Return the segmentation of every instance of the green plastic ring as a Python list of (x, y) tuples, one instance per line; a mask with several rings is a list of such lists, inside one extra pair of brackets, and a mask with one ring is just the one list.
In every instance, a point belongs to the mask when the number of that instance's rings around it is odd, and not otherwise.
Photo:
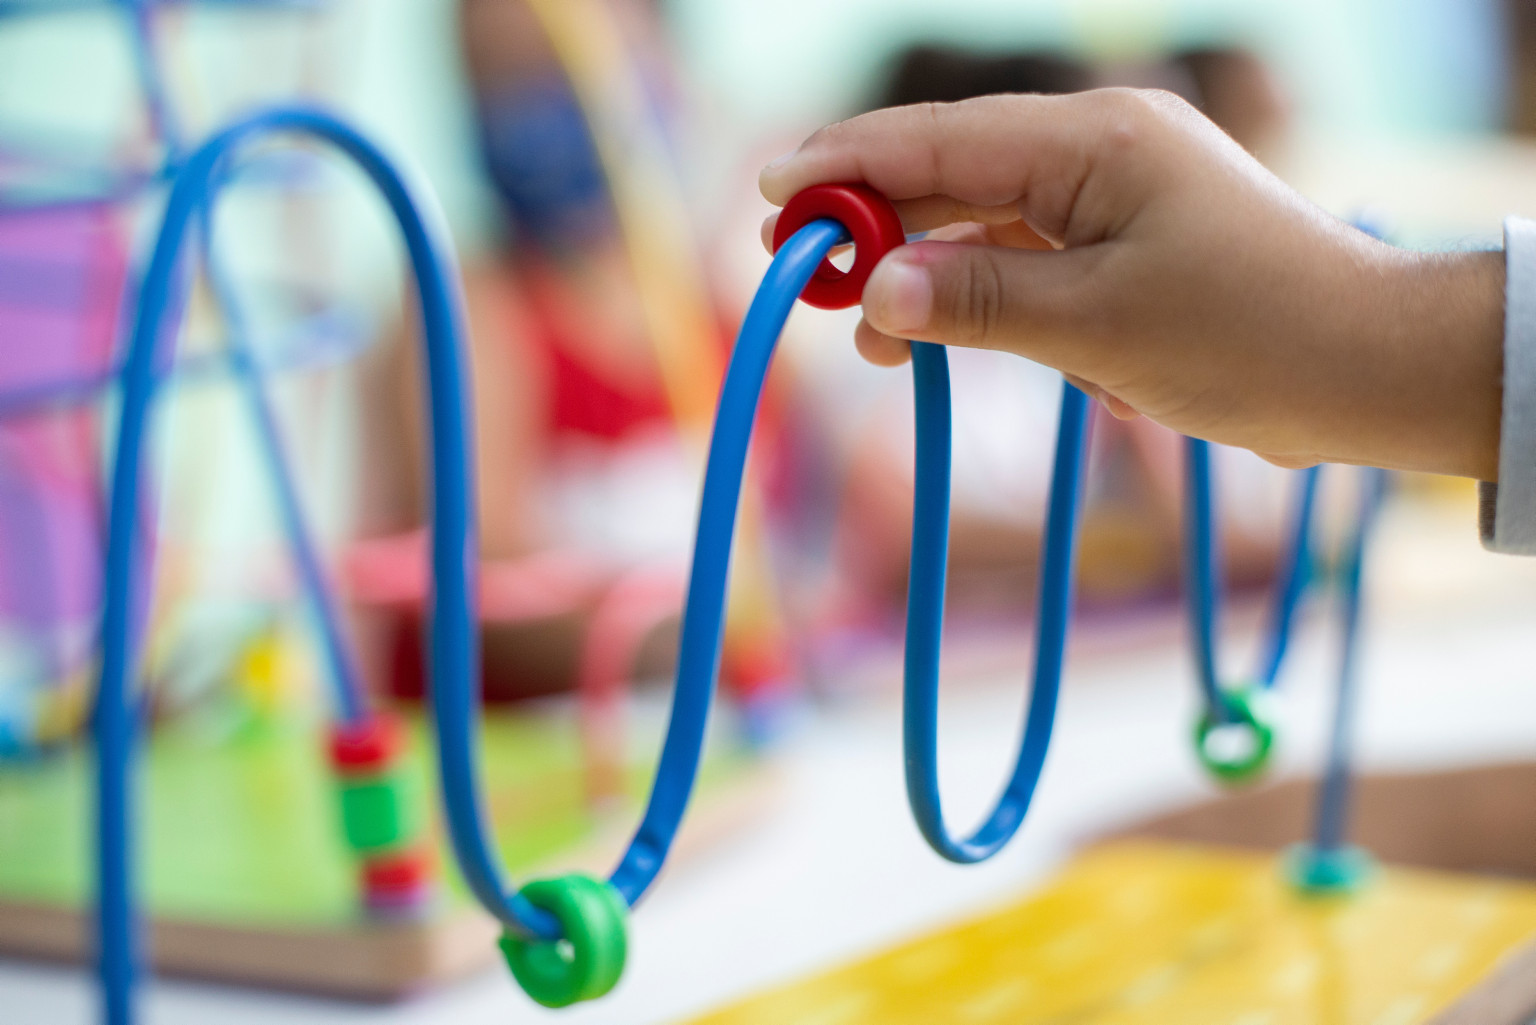
[[(1274, 744), (1275, 727), (1270, 715), (1264, 707), (1264, 693), (1259, 689), (1250, 685), (1242, 688), (1225, 691), (1223, 695), (1226, 717), (1224, 721), (1217, 721), (1210, 708), (1204, 709), (1196, 725), (1194, 735), (1197, 756), (1204, 767), (1221, 782), (1234, 785), (1250, 782), (1262, 773), (1268, 765)], [(1216, 730), (1242, 726), (1251, 732), (1252, 744), (1249, 750), (1237, 756), (1222, 756), (1212, 751), (1209, 741)]]
[(628, 908), (622, 897), (607, 883), (580, 873), (529, 883), (519, 892), (528, 902), (555, 915), (561, 925), (565, 938), (551, 941), (506, 932), (498, 942), (510, 971), (523, 990), (542, 1006), (557, 1008), (606, 995), (620, 979), (626, 961)]

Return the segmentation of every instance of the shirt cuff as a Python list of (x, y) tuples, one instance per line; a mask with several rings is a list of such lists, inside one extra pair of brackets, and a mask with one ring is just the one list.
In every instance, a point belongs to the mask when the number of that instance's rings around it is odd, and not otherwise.
[(1506, 266), (1504, 354), (1498, 485), (1481, 488), (1480, 524), (1483, 543), (1490, 550), (1513, 554), (1536, 555), (1536, 221), (1510, 217), (1504, 223)]

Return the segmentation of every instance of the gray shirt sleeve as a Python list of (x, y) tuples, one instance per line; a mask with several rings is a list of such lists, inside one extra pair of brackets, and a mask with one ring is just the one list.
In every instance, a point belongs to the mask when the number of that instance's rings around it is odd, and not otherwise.
[(1484, 483), (1480, 488), (1480, 529), (1484, 545), (1491, 550), (1513, 554), (1536, 555), (1536, 221), (1510, 217), (1504, 223), (1506, 274), (1503, 391), (1498, 485)]

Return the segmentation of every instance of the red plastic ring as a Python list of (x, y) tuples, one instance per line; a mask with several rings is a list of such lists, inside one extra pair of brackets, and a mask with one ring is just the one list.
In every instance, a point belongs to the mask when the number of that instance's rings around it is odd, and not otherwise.
[(404, 745), (404, 732), (402, 723), (395, 717), (386, 713), (376, 713), (357, 723), (343, 723), (333, 726), (330, 737), (330, 755), (333, 768), (342, 776), (360, 775), (388, 768), (395, 762)]
[(808, 304), (821, 309), (844, 309), (859, 304), (864, 287), (875, 266), (886, 253), (905, 242), (905, 235), (898, 215), (888, 198), (862, 182), (812, 186), (798, 193), (783, 208), (774, 230), (773, 247), (776, 252), (791, 235), (816, 219), (829, 218), (841, 223), (852, 237), (855, 248), (855, 261), (850, 271), (843, 271), (824, 259), (799, 298)]
[(385, 855), (368, 860), (362, 865), (362, 878), (365, 894), (372, 896), (385, 897), (419, 893), (433, 881), (433, 860), (427, 848), (417, 848)]

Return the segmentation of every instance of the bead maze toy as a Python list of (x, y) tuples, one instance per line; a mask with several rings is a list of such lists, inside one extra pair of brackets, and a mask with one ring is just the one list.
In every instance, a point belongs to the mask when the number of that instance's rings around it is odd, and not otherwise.
[[(357, 352), (366, 334), (332, 308), (309, 314), (275, 355), (256, 350), (232, 276), (214, 251), (211, 196), (178, 224), (195, 246), (213, 304), (224, 319), (224, 350), (177, 359), (172, 349), (190, 289), (186, 268), (174, 261), (161, 282), (161, 338), (136, 365), (110, 351), (118, 299), (106, 296), (107, 322), (96, 335), (109, 343), (93, 363), (65, 367), (0, 391), (0, 416), (52, 415), (58, 408), (91, 419), (94, 405), (115, 385), (132, 378), (156, 400), (174, 385), (227, 378), (237, 385), (256, 434), (300, 586), (318, 623), (323, 666), (298, 672), (329, 682), (336, 721), (312, 750), (312, 724), (292, 719), (253, 722), (227, 744), (211, 745), (185, 731), (159, 731), (147, 753), (154, 797), (180, 804), (145, 816), (151, 856), (139, 870), (149, 884), (156, 962), (183, 973), (372, 997), (396, 995), (473, 970), (494, 955), (486, 925), (442, 876), (422, 793), (415, 726), (369, 704), (341, 620), (341, 604), (307, 524), (264, 377), (279, 371), (325, 365)], [(494, 836), (495, 846), (520, 867), (609, 842), (594, 800), (627, 802), (634, 773), (612, 719), (638, 643), (663, 608), (676, 608), (678, 589), (669, 575), (634, 574), (604, 595), (583, 659), (580, 730), (540, 717), (501, 716), (487, 727), (489, 795), (499, 805), (515, 808), (523, 829)], [(22, 758), (0, 768), (0, 951), (77, 958), (91, 946), (75, 908), (90, 896), (75, 817), (86, 810), (82, 760), (65, 743), (86, 718), (80, 710), (52, 707), (16, 739)], [(81, 207), (106, 219), (114, 205), (184, 176), (191, 162), (167, 97), (153, 31), (154, 4), (113, 3), (126, 18), (152, 134), (166, 154), (159, 173), (113, 177), (109, 187), (65, 194), (10, 186), (0, 193), (0, 212), (28, 215)], [(157, 661), (158, 614), (146, 606), (152, 562), (165, 562), (146, 523), (122, 528), (140, 540), (126, 559), (128, 582), (107, 573), (109, 586), (127, 586), (129, 621), (111, 620), (133, 637), (122, 671)], [(97, 768), (107, 782), (97, 809), (105, 825), (114, 813), (113, 795), (132, 803), (132, 783), (114, 790), (112, 738), (159, 714), (164, 695), (128, 686), (115, 717), (105, 690), (89, 725), (99, 733)], [(261, 628), (229, 668), (257, 704), (273, 704), (294, 645), (286, 632)], [(203, 165), (210, 195), (242, 181), (254, 165), (285, 182), (308, 164), (267, 152), (237, 163), (223, 158)], [(106, 511), (92, 467), (92, 508), (106, 516), (146, 517), (153, 509)], [(525, 572), (491, 591), (544, 589), (544, 576)], [(132, 972), (132, 948), (111, 960), (113, 976)], [(7, 516), (28, 513), (25, 491), (6, 505)], [(83, 686), (60, 691), (83, 708)], [(224, 808), (232, 794), (246, 794), (251, 803)], [(32, 5), (0, 14), (47, 14)], [(103, 922), (122, 911), (102, 901)], [(110, 839), (100, 867), (114, 863)], [(138, 498), (149, 505), (154, 495), (140, 485)], [(113, 997), (109, 1015), (127, 1014)], [(335, 793), (314, 785), (330, 777)], [(117, 439), (142, 445), (142, 434)]]
[[(798, 298), (824, 309), (855, 305), (875, 263), (904, 240), (899, 219), (886, 199), (859, 183), (819, 186), (794, 197), (776, 226), (774, 259), (748, 310), (723, 377), (706, 463), (670, 717), (644, 815), (608, 878), (575, 872), (511, 886), (491, 826), (476, 696), (478, 571), (465, 359), (455, 261), (430, 199), (355, 129), (318, 108), (272, 108), (237, 122), (179, 159), (149, 264), (140, 283), (121, 384), (108, 510), (100, 680), (90, 729), (94, 744), (95, 926), (105, 1022), (132, 1025), (142, 958), (136, 875), (134, 770), (146, 704), (135, 674), (142, 657), (150, 554), (141, 528), (148, 433), (182, 302), (181, 255), (190, 238), (199, 242), (215, 293), (227, 293), (209, 253), (212, 209), (240, 150), (275, 133), (322, 141), (355, 164), (386, 202), (406, 244), (421, 321), (431, 447), (429, 695), (440, 799), (454, 861), (471, 895), (500, 926), (499, 950), (516, 982), (538, 1003), (555, 1008), (605, 996), (621, 979), (628, 953), (627, 919), (663, 870), (698, 780), (725, 629), (733, 537), (743, 510), (743, 473), (763, 384), (785, 322)], [(1370, 529), (1386, 486), (1384, 474), (1367, 471), (1340, 567), (1342, 644), (1328, 763), (1318, 795), (1312, 840), (1276, 865), (1272, 859), (1147, 844), (1120, 844), (1089, 853), (1042, 893), (1005, 911), (705, 1019), (710, 1022), (1086, 1021), (1369, 1022), (1471, 1021), (1488, 982), (1502, 983), (1536, 937), (1536, 886), (1375, 868), (1345, 837), (1360, 588)], [(1088, 397), (1064, 383), (1043, 550), (1032, 697), (1018, 752), (1000, 798), (973, 835), (957, 839), (946, 826), (937, 783), (938, 688), (949, 526), (950, 390), (943, 347), (912, 343), (917, 440), (903, 714), (907, 793), (920, 833), (941, 858), (979, 863), (1001, 851), (1023, 825), (1049, 748), (1071, 611), (1076, 531), (1090, 426)], [(431, 888), (423, 811), (404, 774), (406, 726), (367, 703), (338, 632), (326, 632), (328, 586), (291, 491), (278, 496), (307, 592), (321, 620), (336, 715), (327, 746), (343, 836), (356, 860), (366, 903), (384, 918), (420, 907)], [(1264, 703), (1277, 682), (1313, 563), (1317, 470), (1302, 473), (1259, 670), (1247, 684), (1223, 684), (1216, 655), (1220, 576), (1208, 445), (1192, 438), (1186, 454), (1186, 569), (1202, 713), (1193, 730), (1197, 757), (1219, 782), (1248, 783), (1265, 769), (1276, 737)], [(274, 426), (254, 373), (246, 373), (250, 409), (264, 435)], [(845, 242), (855, 245), (853, 268), (837, 271), (827, 256)], [(276, 443), (266, 449), (275, 478), (286, 472)], [(1444, 923), (1456, 922), (1461, 944), (1447, 953)]]
[[(451, 257), (430, 215), (422, 212), (409, 186), (375, 148), (341, 123), (318, 111), (276, 109), (231, 127), (194, 153), (176, 179), (138, 305), (126, 371), (110, 516), (102, 677), (96, 717), (100, 966), (109, 1022), (130, 1022), (137, 963), (131, 872), (129, 763), (134, 747), (136, 699), (126, 685), (136, 631), (133, 588), (137, 502), (145, 425), (155, 390), (155, 353), (183, 239), (216, 194), (224, 161), (239, 144), (269, 132), (300, 132), (327, 141), (357, 162), (383, 194), (401, 226), (417, 281), (430, 395), (432, 467), (431, 700), (442, 798), (454, 855), (475, 898), (503, 924), (501, 950), (513, 975), (534, 1000), (554, 1008), (601, 996), (618, 981), (627, 955), (626, 916), (650, 888), (665, 861), (695, 784), (720, 651), (732, 539), (756, 406), (780, 331), (797, 297), (827, 308), (853, 303), (878, 257), (903, 241), (899, 222), (885, 200), (860, 185), (822, 186), (796, 197), (779, 221), (776, 256), (748, 312), (726, 373), (709, 452), (686, 602), (671, 719), (645, 816), (607, 881), (578, 873), (512, 888), (504, 881), (486, 826), (481, 775), (475, 759), (474, 530), (462, 355)], [(919, 439), (905, 712), (909, 797), (922, 833), (940, 855), (958, 863), (984, 860), (1002, 848), (1022, 824), (1048, 746), (1069, 611), (1074, 531), (1087, 434), (1087, 397), (1065, 386), (1043, 564), (1035, 693), (1015, 769), (999, 803), (975, 836), (957, 841), (945, 829), (935, 777), (937, 667), (947, 526), (948, 392), (942, 347), (913, 344)], [(1206, 893), (1206, 900), (1302, 901), (1321, 891), (1344, 898), (1363, 881), (1360, 858), (1340, 856), (1348, 741), (1348, 688), (1341, 686), (1330, 766), (1315, 845), (1297, 855), (1291, 880), (1276, 882), (1267, 863), (1230, 864), (1215, 856), (1129, 853), (1089, 862), (1057, 890), (1099, 892), (1095, 879), (1124, 875), (1132, 861), (1141, 886), (1166, 894)], [(1209, 704), (1196, 731), (1202, 757), (1219, 779), (1244, 780), (1263, 768), (1271, 742), (1257, 701), (1215, 683), (1216, 566), (1208, 457), (1192, 442), (1189, 466), (1191, 602)], [(389, 858), (408, 832), (403, 797), (391, 780), (392, 728), (372, 719), (360, 732), (344, 722), (333, 743), (348, 836), (378, 877), (407, 891), (416, 880)], [(1278, 591), (1263, 685), (1275, 680), (1304, 580), (1317, 475), (1303, 475), (1288, 562)], [(1347, 684), (1355, 663), (1353, 636), (1367, 529), (1382, 492), (1379, 474), (1365, 490), (1345, 569), (1347, 634), (1340, 679)], [(1501, 908), (1473, 970), (1481, 970), (1532, 928), (1530, 898), (1517, 896)], [(1370, 889), (1410, 916), (1444, 906), (1410, 881)], [(1249, 750), (1233, 762), (1207, 750), (1219, 728), (1233, 724), (1249, 732)], [(1178, 943), (1215, 944), (1209, 923), (1180, 921), (1170, 913), (1160, 920)], [(1049, 895), (1037, 901), (1047, 922), (1018, 939), (1019, 951), (1046, 940), (1065, 900)], [(845, 274), (824, 261), (833, 247), (848, 239), (857, 247), (853, 269)], [(887, 1020), (863, 1015), (877, 1003), (863, 996), (832, 1020)], [(1137, 902), (1112, 900), (1081, 909), (1115, 926), (1113, 911)], [(764, 1018), (750, 1009), (720, 1020), (784, 1020), (779, 1004)], [(1002, 1014), (1012, 1005), (999, 997), (989, 1005)]]

